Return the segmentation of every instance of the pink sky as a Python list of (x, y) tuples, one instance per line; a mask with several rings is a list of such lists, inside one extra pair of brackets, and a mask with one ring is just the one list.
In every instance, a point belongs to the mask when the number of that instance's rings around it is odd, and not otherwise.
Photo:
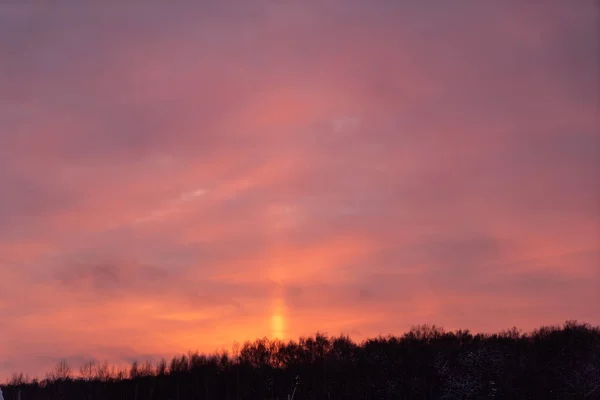
[(508, 1), (403, 2), (382, 0), (254, 1), (138, 2), (2, 1), (0, 16), (0, 379), (18, 371), (40, 376), (62, 357), (75, 367), (92, 358), (116, 363), (165, 357), (190, 350), (210, 351), (262, 336), (290, 339), (317, 332), (347, 333), (358, 340), (377, 334), (401, 334), (413, 325), (425, 323), (490, 332), (517, 326), (526, 330), (571, 319), (600, 324), (600, 42), (597, 2), (591, 0), (534, 2)]

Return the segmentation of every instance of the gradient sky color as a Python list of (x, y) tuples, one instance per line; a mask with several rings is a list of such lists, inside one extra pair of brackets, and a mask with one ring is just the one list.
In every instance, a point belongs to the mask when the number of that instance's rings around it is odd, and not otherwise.
[(527, 2), (518, 1), (246, 0), (178, 2), (157, 1), (0, 1), (0, 378), (19, 370), (39, 377), (62, 357), (75, 367), (91, 358), (116, 363), (158, 358), (192, 350), (210, 351), (262, 336), (288, 339), (321, 331), (331, 334), (347, 333), (357, 340), (380, 334), (400, 334), (415, 324), (434, 323), (449, 329), (465, 328), (489, 332), (517, 326), (526, 330), (571, 319), (600, 324), (600, 46), (598, 3), (592, 0)]

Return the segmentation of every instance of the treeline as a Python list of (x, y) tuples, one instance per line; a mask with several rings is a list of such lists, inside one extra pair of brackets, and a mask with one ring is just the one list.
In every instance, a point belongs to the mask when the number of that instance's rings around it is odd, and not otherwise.
[(163, 360), (155, 364), (134, 362), (129, 368), (120, 370), (110, 367), (105, 363), (87, 363), (74, 372), (64, 360), (42, 380), (29, 380), (18, 373), (3, 388), (5, 400), (81, 399), (86, 400), (141, 400), (164, 399), (177, 400), (208, 399), (287, 399), (293, 395), (295, 400), (316, 399), (552, 399), (600, 399), (600, 327), (570, 321), (559, 327), (543, 327), (527, 334), (520, 333), (516, 328), (493, 335), (475, 334), (462, 330), (448, 333), (434, 326), (419, 326), (400, 337), (377, 337), (357, 344), (345, 336), (331, 337), (321, 334), (286, 343), (264, 339), (246, 343), (232, 354), (225, 353), (208, 355), (192, 353), (175, 357), (169, 362)]

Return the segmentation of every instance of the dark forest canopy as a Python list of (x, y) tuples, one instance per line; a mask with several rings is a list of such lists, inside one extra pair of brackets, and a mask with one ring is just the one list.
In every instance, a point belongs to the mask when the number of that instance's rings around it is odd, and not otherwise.
[(357, 344), (345, 336), (333, 337), (318, 333), (314, 336), (288, 342), (261, 340), (246, 343), (231, 355), (225, 352), (208, 355), (191, 353), (153, 364), (135, 362), (126, 370), (110, 369), (106, 363), (87, 363), (74, 372), (64, 360), (42, 380), (26, 378), (18, 373), (3, 388), (5, 400), (64, 399), (121, 399), (125, 400), (164, 399), (183, 400), (202, 399), (286, 399), (294, 393), (294, 399), (459, 399), (499, 398), (504, 399), (553, 399), (576, 398), (600, 399), (600, 327), (568, 320), (562, 327), (542, 327), (526, 335), (515, 328), (496, 334), (473, 334), (466, 330), (447, 332), (434, 326), (419, 326), (399, 337), (390, 336), (373, 338)]

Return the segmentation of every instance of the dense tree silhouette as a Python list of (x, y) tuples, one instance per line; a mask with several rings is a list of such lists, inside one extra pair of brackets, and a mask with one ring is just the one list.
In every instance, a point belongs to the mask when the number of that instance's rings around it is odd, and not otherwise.
[(286, 399), (294, 392), (295, 400), (310, 399), (529, 399), (600, 399), (600, 328), (568, 320), (562, 327), (542, 327), (528, 334), (523, 334), (515, 328), (493, 335), (473, 334), (468, 331), (447, 332), (435, 326), (418, 326), (400, 337), (389, 336), (373, 338), (358, 344), (346, 336), (330, 337), (321, 333), (294, 341), (285, 342), (262, 339), (246, 343), (231, 355), (225, 352), (208, 355), (193, 353), (173, 357), (171, 361), (162, 360), (154, 365), (148, 362), (133, 362), (127, 370), (112, 369), (105, 363), (88, 362), (79, 368), (79, 376), (74, 378), (71, 367), (63, 360), (44, 380), (30, 379), (22, 374), (15, 374), (2, 389), (6, 400), (85, 399), (147, 400), (155, 399), (178, 400), (205, 399)]

